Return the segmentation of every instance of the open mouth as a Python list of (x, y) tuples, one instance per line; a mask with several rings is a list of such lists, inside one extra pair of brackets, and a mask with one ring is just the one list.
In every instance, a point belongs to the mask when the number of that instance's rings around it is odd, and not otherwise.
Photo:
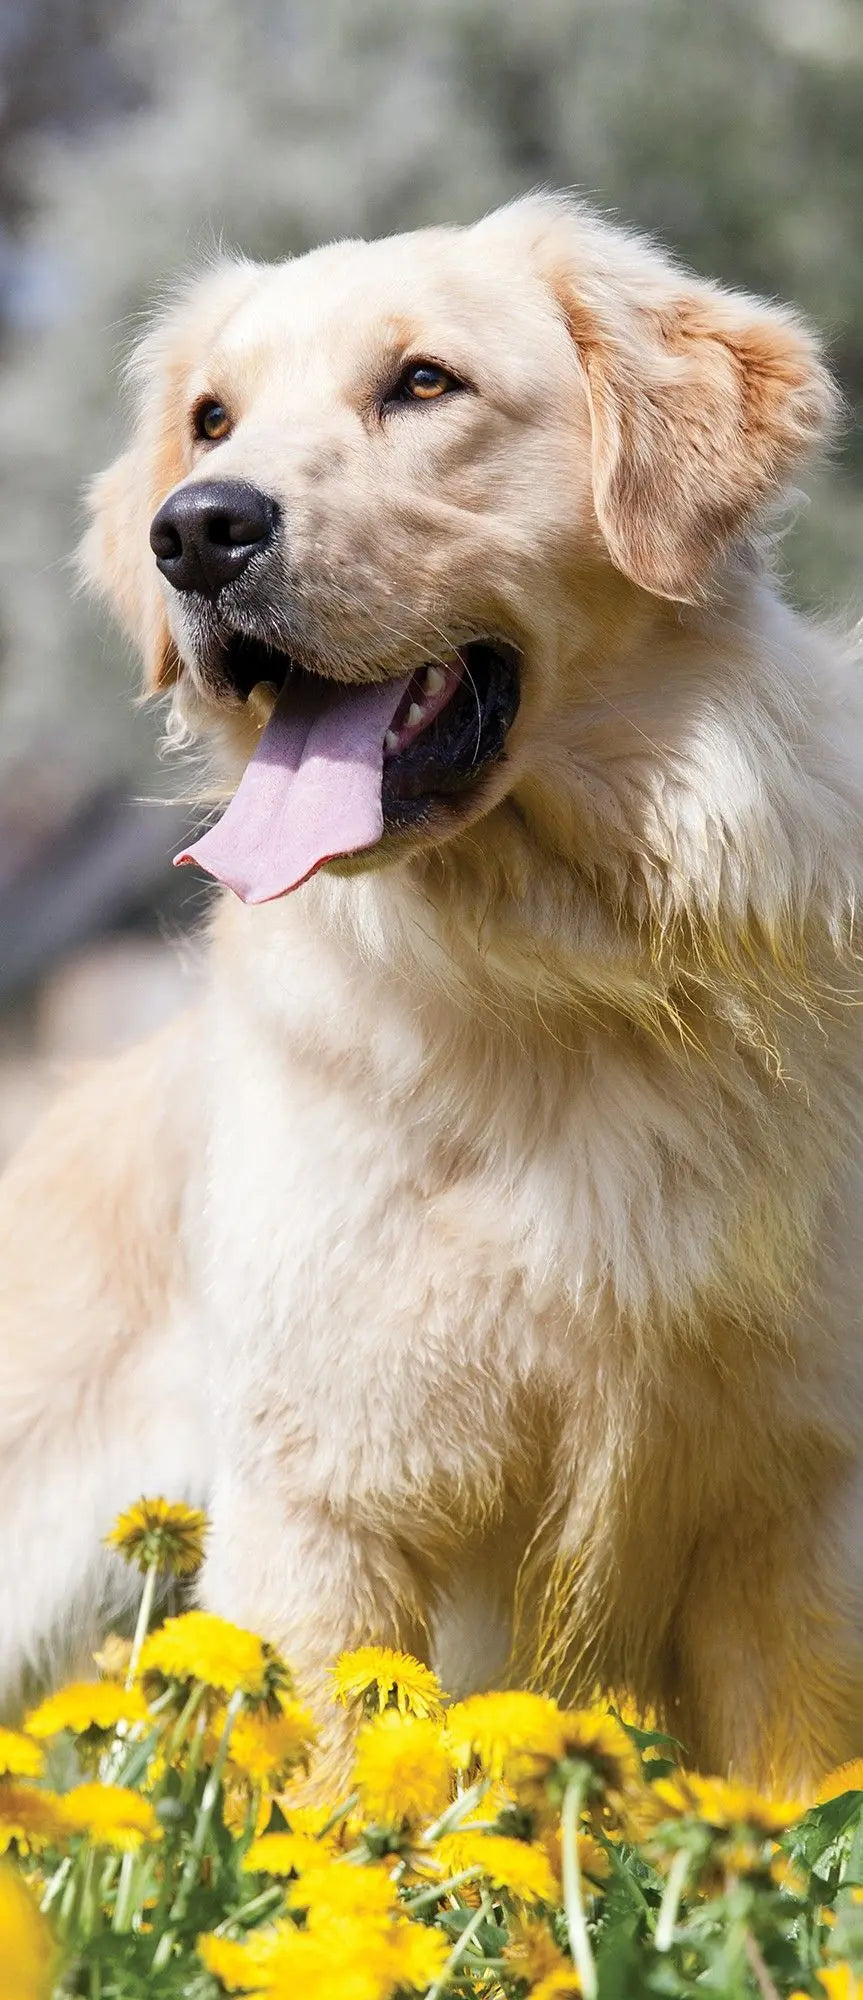
[(292, 892), (324, 865), (368, 853), (387, 835), (440, 824), (501, 756), (519, 704), (519, 655), (514, 647), (495, 639), (470, 640), (400, 678), (348, 683), (315, 672), (264, 644), (234, 634), (216, 667), (220, 681), (246, 702), (260, 732), (259, 742), (223, 818), (177, 860), (194, 860), (250, 904), (270, 901)]
[[(385, 826), (393, 831), (416, 825), (428, 816), (436, 801), (444, 802), (468, 791), (500, 756), (519, 705), (519, 656), (515, 647), (496, 639), (478, 639), (423, 664), (411, 677), (383, 739), (382, 805)], [(344, 684), (310, 671), (286, 655), (260, 642), (234, 634), (224, 654), (224, 673), (241, 697), (267, 713), (259, 691), (270, 689), (284, 704), (294, 701), (305, 714), (338, 700), (348, 721), (350, 701), (367, 692), (368, 683)]]

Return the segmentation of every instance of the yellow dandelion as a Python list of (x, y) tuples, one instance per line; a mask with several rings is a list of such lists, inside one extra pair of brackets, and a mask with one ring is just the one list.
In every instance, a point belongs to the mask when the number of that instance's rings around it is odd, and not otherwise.
[(108, 1679), (125, 1681), (132, 1653), (132, 1641), (112, 1632), (107, 1635), (100, 1649), (92, 1654), (93, 1661), (101, 1675)]
[(403, 1715), (391, 1708), (366, 1722), (358, 1734), (354, 1778), (363, 1811), (370, 1821), (396, 1828), (436, 1817), (449, 1802), (451, 1791), (450, 1761), (440, 1730), (432, 1720)]
[(832, 1967), (817, 1972), (816, 1977), (823, 1988), (828, 2000), (863, 2000), (863, 1979), (856, 1974), (849, 1963), (841, 1962)]
[(268, 1873), (285, 1877), (305, 1871), (319, 1869), (326, 1856), (326, 1850), (320, 1841), (309, 1835), (298, 1832), (278, 1831), (264, 1834), (253, 1840), (241, 1863), (244, 1871)]
[(545, 1976), (540, 1982), (530, 1989), (529, 2000), (578, 2000), (582, 1992), (582, 1988), (574, 1966), (563, 1961), (562, 1965)]
[(369, 1714), (394, 1706), (402, 1713), (438, 1720), (443, 1712), (443, 1698), (439, 1680), (429, 1668), (408, 1654), (386, 1648), (364, 1647), (341, 1654), (332, 1670), (332, 1680), (336, 1699), (346, 1707), (363, 1706)]
[[(242, 1837), (249, 1831), (250, 1805), (250, 1794), (248, 1780), (232, 1781), (226, 1770), (222, 1802), (222, 1818), (225, 1826), (237, 1839)], [(258, 1798), (255, 1807), (253, 1833), (257, 1836), (263, 1834), (271, 1817), (272, 1809), (272, 1797), (263, 1792)]]
[(504, 1951), (505, 1960), (519, 1979), (528, 1982), (532, 1999), (535, 1990), (539, 1990), (543, 1982), (558, 1976), (573, 1977), (572, 1963), (559, 1949), (545, 1924), (533, 1919), (522, 1918), (513, 1928), (511, 1939)]
[(641, 1767), (637, 1753), (624, 1727), (607, 1709), (595, 1708), (565, 1711), (560, 1716), (564, 1760), (583, 1762), (590, 1767), (596, 1785), (604, 1794), (618, 1798), (635, 1791), (641, 1783)]
[(288, 1881), (285, 1892), (286, 1900), (291, 1907), (306, 1911), (308, 1927), (312, 1929), (333, 1918), (361, 1917), (367, 1919), (389, 1919), (396, 1911), (396, 1887), (387, 1870), (379, 1865), (362, 1866), (340, 1858), (328, 1861), (318, 1852), (317, 1865), (307, 1868), (299, 1879)]
[[(578, 1857), (581, 1873), (595, 1885), (601, 1885), (608, 1877), (610, 1865), (607, 1851), (593, 1835), (585, 1831), (580, 1831), (577, 1840)], [(555, 1875), (560, 1879), (562, 1872), (562, 1846), (559, 1820), (555, 1820), (543, 1830), (543, 1844)]]
[(343, 1844), (345, 1820), (341, 1820), (331, 1827), (328, 1823), (332, 1817), (332, 1808), (328, 1805), (315, 1805), (295, 1806), (287, 1799), (282, 1799), (281, 1805), (291, 1832), (313, 1838), (318, 1844), (320, 1851), (334, 1850)]
[(554, 1903), (560, 1899), (560, 1882), (556, 1877), (547, 1854), (540, 1848), (508, 1836), (491, 1833), (461, 1831), (444, 1837), (436, 1843), (434, 1851), (445, 1876), (455, 1875), (478, 1865), (493, 1887), (521, 1901)]
[(4, 1780), (0, 1787), (0, 1853), (4, 1852), (14, 1840), (20, 1849), (27, 1850), (63, 1846), (70, 1830), (64, 1810), (65, 1802), (55, 1793)]
[(565, 1711), (549, 1698), (526, 1691), (514, 1691), (472, 1697), (448, 1711), (447, 1733), (458, 1768), (465, 1769), (476, 1762), (494, 1779), (506, 1778), (517, 1791), (538, 1784), (565, 1762), (579, 1762), (589, 1767), (595, 1788), (614, 1797), (634, 1790), (640, 1779), (639, 1759), (623, 1727), (605, 1708)]
[(851, 1791), (863, 1791), (863, 1759), (855, 1759), (833, 1768), (824, 1776), (815, 1793), (815, 1804), (822, 1804)]
[(25, 1884), (11, 1868), (5, 1866), (0, 1872), (0, 1962), (3, 1968), (3, 2000), (48, 2000), (53, 1987), (55, 1952), (50, 1930)]
[(70, 1684), (47, 1698), (27, 1716), (24, 1726), (28, 1734), (39, 1739), (46, 1739), (68, 1729), (81, 1739), (97, 1746), (122, 1723), (130, 1725), (146, 1723), (150, 1720), (148, 1705), (138, 1689), (126, 1690), (110, 1680)]
[(44, 1763), (44, 1756), (39, 1746), (25, 1735), (0, 1726), (0, 1778), (13, 1777), (30, 1778), (40, 1776)]
[[(231, 1771), (255, 1786), (272, 1790), (284, 1785), (291, 1773), (300, 1767), (306, 1770), (317, 1733), (310, 1711), (291, 1697), (282, 1697), (277, 1713), (240, 1714), (237, 1718), (231, 1735), (229, 1757)], [(220, 1735), (224, 1716), (213, 1723)]]
[(331, 1916), (319, 1931), (280, 1924), (241, 1943), (207, 1935), (198, 1940), (198, 1952), (204, 1964), (229, 1990), (264, 1994), (270, 2000), (331, 2000), (388, 2000), (407, 1991), (423, 1991), (439, 1976), (448, 1955), (448, 1942), (440, 1932), (412, 1922), (358, 1916), (349, 1918)]
[(274, 1700), (280, 1688), (291, 1686), (288, 1670), (273, 1649), (260, 1636), (209, 1613), (195, 1610), (169, 1619), (144, 1641), (138, 1670), (142, 1679), (157, 1675), (164, 1681), (186, 1682), (197, 1679), (227, 1698), (240, 1690), (252, 1701)]
[(151, 1802), (136, 1791), (123, 1787), (95, 1782), (81, 1785), (62, 1796), (63, 1815), (71, 1830), (85, 1835), (93, 1845), (103, 1845), (134, 1852), (146, 1841), (156, 1841), (161, 1838), (162, 1830)]
[(780, 1850), (776, 1850), (769, 1864), (769, 1873), (775, 1885), (786, 1894), (800, 1900), (805, 1899), (809, 1886), (809, 1878), (803, 1869)]
[(772, 1799), (743, 1784), (681, 1771), (671, 1777), (655, 1780), (651, 1792), (670, 1817), (695, 1817), (718, 1832), (727, 1831), (739, 1826), (751, 1827), (766, 1837), (775, 1836), (784, 1831), (800, 1817), (804, 1809), (800, 1801)]
[(142, 1572), (156, 1566), (183, 1577), (194, 1573), (202, 1564), (207, 1518), (203, 1511), (180, 1503), (170, 1503), (162, 1497), (142, 1498), (119, 1516), (104, 1542), (119, 1552), (127, 1563), (135, 1564)]
[(271, 1990), (265, 1984), (278, 1944), (277, 1932), (250, 1933), (248, 1939), (241, 1942), (210, 1934), (203, 1935), (197, 1939), (197, 1951), (205, 1967), (228, 1989), (241, 1992)]
[(446, 1716), (446, 1734), (457, 1769), (465, 1770), (476, 1764), (494, 1780), (504, 1779), (517, 1755), (538, 1748), (544, 1754), (550, 1745), (555, 1755), (560, 1747), (560, 1709), (552, 1699), (527, 1691), (506, 1691), (473, 1696), (452, 1706)]
[(388, 1992), (408, 1990), (423, 1992), (440, 1976), (449, 1953), (449, 1942), (440, 1931), (418, 1923), (400, 1919), (393, 1924), (385, 1942), (388, 1948), (387, 1976), (390, 1983)]

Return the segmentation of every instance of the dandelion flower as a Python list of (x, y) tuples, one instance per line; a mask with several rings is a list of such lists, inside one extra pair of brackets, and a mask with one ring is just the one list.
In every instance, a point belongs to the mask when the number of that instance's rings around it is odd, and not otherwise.
[(318, 1870), (326, 1857), (326, 1850), (320, 1841), (307, 1834), (288, 1831), (277, 1831), (263, 1834), (253, 1840), (241, 1863), (243, 1871), (267, 1873), (286, 1877), (308, 1870)]
[(186, 1682), (197, 1679), (227, 1698), (241, 1690), (250, 1701), (274, 1701), (280, 1688), (290, 1686), (289, 1672), (272, 1648), (259, 1636), (207, 1612), (196, 1610), (169, 1619), (144, 1641), (138, 1671), (142, 1680), (156, 1674), (166, 1681)]
[(354, 1777), (364, 1812), (370, 1821), (397, 1828), (437, 1816), (450, 1799), (450, 1763), (440, 1729), (430, 1720), (400, 1714), (390, 1708), (365, 1723), (358, 1734)]
[(554, 1755), (560, 1751), (560, 1708), (549, 1698), (527, 1691), (511, 1691), (472, 1696), (450, 1708), (446, 1717), (446, 1733), (457, 1769), (465, 1770), (476, 1762), (494, 1781), (503, 1779), (517, 1754), (540, 1748), (544, 1754), (550, 1746)]
[(436, 1675), (426, 1666), (408, 1654), (386, 1648), (365, 1647), (340, 1654), (332, 1671), (332, 1679), (337, 1700), (347, 1707), (362, 1705), (369, 1714), (394, 1706), (402, 1713), (438, 1720), (443, 1712), (442, 1690)]
[(104, 1541), (119, 1552), (127, 1563), (134, 1564), (142, 1571), (157, 1567), (185, 1577), (194, 1573), (202, 1565), (207, 1517), (203, 1511), (180, 1503), (170, 1503), (161, 1497), (149, 1499), (143, 1497), (119, 1517)]
[(48, 2000), (52, 1990), (55, 1953), (50, 1931), (25, 1884), (11, 1868), (0, 1869), (0, 1962), (3, 1968), (3, 2000)]
[(80, 1785), (62, 1797), (63, 1814), (71, 1830), (85, 1835), (95, 1845), (105, 1845), (128, 1851), (136, 1851), (145, 1842), (161, 1839), (161, 1828), (151, 1802), (135, 1790), (97, 1782)]
[(832, 1967), (817, 1972), (816, 1977), (823, 1988), (828, 2000), (863, 2000), (863, 1978), (855, 1974), (850, 1964), (846, 1962), (841, 1962)]
[(581, 1984), (574, 1966), (564, 1960), (560, 1967), (556, 1968), (530, 1990), (530, 2000), (578, 2000), (582, 1992)]
[(125, 1680), (132, 1655), (132, 1641), (112, 1632), (107, 1635), (101, 1647), (91, 1655), (102, 1677), (115, 1680)]
[[(533, 1919), (523, 1919), (514, 1926), (510, 1943), (505, 1948), (504, 1957), (518, 1979), (529, 1982), (531, 2000), (537, 1991), (549, 1994), (555, 1992), (549, 1981), (575, 1978), (574, 1968), (558, 1947), (545, 1924)], [(571, 1990), (578, 1994), (579, 1988), (577, 1982)], [(565, 1986), (559, 1990), (566, 1992)]]
[(561, 1717), (561, 1736), (564, 1760), (583, 1762), (590, 1767), (595, 1788), (605, 1795), (618, 1798), (635, 1790), (641, 1782), (641, 1768), (637, 1753), (624, 1727), (607, 1709), (596, 1707), (590, 1709), (563, 1711)]
[(63, 1846), (70, 1829), (65, 1814), (65, 1802), (55, 1793), (4, 1780), (0, 1785), (0, 1854), (14, 1841), (21, 1848), (27, 1850)]
[(464, 1770), (475, 1762), (493, 1779), (506, 1779), (517, 1792), (544, 1782), (558, 1766), (575, 1761), (590, 1767), (593, 1789), (615, 1797), (633, 1789), (641, 1779), (638, 1757), (621, 1723), (604, 1708), (565, 1711), (549, 1698), (525, 1690), (473, 1696), (449, 1710), (445, 1723), (456, 1766)]
[[(292, 1697), (282, 1697), (277, 1713), (240, 1714), (236, 1719), (230, 1741), (229, 1759), (231, 1770), (252, 1785), (273, 1790), (283, 1785), (294, 1770), (307, 1767), (316, 1736), (315, 1725), (310, 1711)], [(213, 1725), (218, 1730), (224, 1723), (223, 1715)]]
[(407, 1991), (424, 1991), (440, 1973), (448, 1955), (448, 1942), (441, 1933), (416, 1923), (358, 1916), (350, 1919), (331, 1917), (320, 1932), (283, 1924), (241, 1943), (209, 1935), (198, 1939), (198, 1952), (205, 1966), (230, 1990), (265, 1994), (271, 2000), (334, 2000), (391, 2000)]
[(0, 1727), (0, 1779), (8, 1777), (38, 1777), (42, 1771), (44, 1760), (43, 1753), (37, 1744), (24, 1735), (14, 1730)]
[(559, 1900), (560, 1886), (547, 1855), (542, 1849), (511, 1837), (492, 1833), (484, 1834), (475, 1831), (444, 1836), (436, 1845), (434, 1851), (446, 1876), (454, 1875), (478, 1865), (493, 1887), (521, 1901), (553, 1903)]
[(830, 1770), (821, 1781), (815, 1794), (815, 1804), (822, 1804), (851, 1791), (863, 1791), (863, 1759), (857, 1759), (842, 1764)]
[(272, 1991), (266, 1982), (278, 1943), (277, 1932), (263, 1932), (249, 1935), (248, 1939), (241, 1942), (210, 1934), (203, 1935), (196, 1940), (198, 1953), (206, 1969), (216, 1976), (223, 1985), (233, 1991)]
[(28, 1715), (24, 1725), (28, 1734), (39, 1739), (52, 1737), (64, 1730), (71, 1730), (85, 1747), (100, 1748), (121, 1722), (130, 1725), (146, 1723), (150, 1720), (149, 1710), (141, 1692), (136, 1689), (127, 1690), (110, 1681), (72, 1683), (50, 1696)]
[(323, 1851), (337, 1848), (342, 1843), (345, 1823), (341, 1820), (331, 1826), (332, 1810), (328, 1805), (313, 1805), (295, 1806), (286, 1800), (282, 1800), (282, 1810), (286, 1814), (291, 1833), (306, 1835), (315, 1839)]
[(288, 1883), (285, 1894), (290, 1906), (307, 1911), (308, 1928), (315, 1929), (322, 1919), (337, 1917), (356, 1917), (387, 1919), (395, 1913), (396, 1889), (391, 1876), (381, 1866), (361, 1866), (342, 1859), (327, 1861), (318, 1854), (318, 1866), (307, 1869), (299, 1879)]
[(681, 1771), (672, 1777), (655, 1780), (651, 1793), (665, 1808), (669, 1817), (693, 1817), (720, 1833), (742, 1825), (752, 1828), (766, 1837), (778, 1835), (794, 1823), (805, 1809), (799, 1801), (772, 1799), (743, 1784)]

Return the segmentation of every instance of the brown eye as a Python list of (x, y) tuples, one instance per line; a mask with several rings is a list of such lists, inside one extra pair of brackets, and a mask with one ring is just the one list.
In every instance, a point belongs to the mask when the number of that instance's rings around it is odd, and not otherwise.
[(418, 362), (410, 365), (402, 376), (398, 393), (403, 400), (426, 401), (435, 400), (462, 386), (456, 378), (441, 366), (430, 362)]
[(206, 399), (197, 406), (193, 416), (194, 435), (197, 439), (216, 442), (228, 436), (232, 427), (228, 411), (221, 403), (214, 399)]

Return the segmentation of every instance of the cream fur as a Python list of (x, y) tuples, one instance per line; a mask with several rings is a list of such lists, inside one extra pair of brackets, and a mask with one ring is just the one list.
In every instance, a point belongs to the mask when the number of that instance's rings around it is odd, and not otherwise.
[[(212, 925), (212, 975), (203, 1010), (63, 1101), (4, 1181), (0, 1318), (0, 1649), (6, 1686), (89, 1638), (100, 1588), (117, 1586), (92, 1553), (115, 1508), (143, 1489), (200, 1494), (213, 1513), (203, 1601), (272, 1635), (313, 1689), (336, 1648), (371, 1639), (436, 1651), (454, 1688), (513, 1672), (577, 1696), (598, 1681), (658, 1703), (694, 1761), (793, 1784), (863, 1747), (863, 1346), (861, 1336), (861, 983), (854, 928), (861, 859), (863, 736), (856, 664), (781, 602), (756, 535), (760, 511), (829, 423), (835, 399), (810, 337), (792, 315), (693, 280), (655, 249), (563, 201), (524, 201), (468, 229), (332, 246), (285, 266), (220, 266), (162, 315), (137, 362), (138, 429), (128, 454), (97, 483), (85, 563), (147, 655), (152, 685), (175, 681), (175, 715), (207, 733), (220, 771), (237, 771), (252, 743), (243, 714), (208, 699), (182, 606), (158, 580), (145, 537), (151, 512), (178, 479), (218, 472), (257, 479), (280, 498), (290, 533), (284, 614), (291, 644), (343, 679), (400, 671), (464, 632), (500, 632), (523, 651), (523, 698), (504, 763), (454, 828), (434, 827), (407, 850), (386, 842), (374, 868), (324, 872), (287, 901), (254, 910), (223, 901)], [(368, 397), (392, 352), (428, 353), (469, 376), (477, 395), (379, 423)], [(205, 389), (238, 417), (219, 454), (191, 452), (186, 412)]]

